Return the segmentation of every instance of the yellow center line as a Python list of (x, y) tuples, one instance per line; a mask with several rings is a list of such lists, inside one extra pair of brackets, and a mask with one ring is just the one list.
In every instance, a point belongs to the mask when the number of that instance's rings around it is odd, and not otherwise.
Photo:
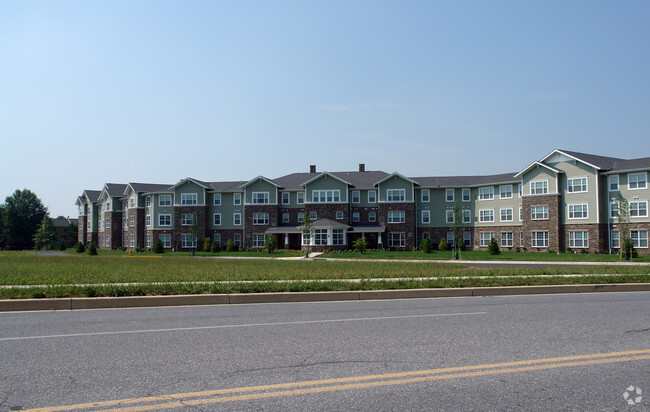
[[(393, 373), (297, 382), (267, 385), (244, 387), (136, 398), (35, 409), (28, 410), (32, 412), (38, 411), (49, 412), (79, 409), (90, 409), (120, 406), (119, 411), (142, 411), (173, 408), (194, 405), (299, 395), (314, 393), (338, 391), (351, 389), (404, 384), (429, 381), (530, 371), (568, 367), (631, 361), (635, 360), (650, 359), (650, 349), (561, 357), (500, 363)], [(183, 399), (249, 392), (268, 391), (275, 390), (275, 392), (256, 393), (207, 399), (199, 399), (124, 408), (122, 405), (141, 403), (161, 402), (177, 399)], [(284, 390), (279, 389), (297, 388), (317, 385), (331, 385), (300, 389)]]

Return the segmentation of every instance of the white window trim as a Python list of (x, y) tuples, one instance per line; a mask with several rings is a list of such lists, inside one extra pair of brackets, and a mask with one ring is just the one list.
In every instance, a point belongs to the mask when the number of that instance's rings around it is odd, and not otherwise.
[[(478, 190), (478, 200), (481, 201), (489, 201), (494, 200), (494, 186), (488, 186), (484, 187), (480, 187)], [(490, 195), (489, 197), (482, 198), (482, 193), (480, 192), (484, 189), (488, 189), (488, 193), (485, 194)]]
[[(647, 249), (648, 247), (649, 240), (648, 235), (648, 230), (631, 230), (630, 233), (630, 239), (632, 240), (634, 248), (641, 249)], [(640, 243), (642, 239), (640, 235), (642, 233), (645, 232), (645, 236), (644, 241), (645, 239), (646, 245), (641, 247)], [(639, 234), (638, 235), (636, 239), (631, 235), (635, 232)]]
[[(534, 181), (529, 182), (529, 189), (530, 195), (546, 195), (549, 193), (548, 180), (538, 180)], [(541, 188), (546, 190), (544, 191), (546, 192), (538, 193), (533, 193), (534, 184), (539, 183), (537, 182), (545, 183), (545, 187)]]
[[(471, 190), (467, 188), (463, 188), (465, 189), (462, 189), (462, 199), (461, 197), (462, 202), (470, 202), (471, 200)], [(465, 199), (465, 195), (467, 192), (467, 200)]]
[[(357, 204), (361, 203), (361, 192), (359, 191), (352, 191), (351, 196), (351, 203)], [(355, 198), (356, 196), (356, 200)]]
[[(642, 190), (647, 189), (648, 185), (647, 178), (647, 172), (639, 172), (635, 173), (628, 173), (627, 177), (628, 179), (628, 190), (632, 191), (635, 190)], [(643, 175), (645, 184), (643, 187), (630, 188), (630, 176), (634, 176), (632, 175)], [(637, 186), (638, 184), (638, 179), (637, 181)]]
[[(159, 207), (171, 207), (173, 203), (173, 199), (172, 195), (168, 195), (170, 194), (166, 195), (160, 195), (159, 198)], [(169, 199), (169, 203), (165, 203), (165, 204), (162, 203), (163, 199)]]
[(290, 193), (288, 192), (283, 192), (282, 195), (282, 203), (283, 205), (287, 205), (290, 204)]
[[(406, 202), (406, 193), (405, 189), (387, 189), (386, 194), (386, 202), (395, 203), (402, 203)], [(395, 196), (394, 192), (398, 193), (398, 200), (394, 200)]]
[(422, 210), (421, 213), (421, 223), (424, 224), (430, 224), (431, 222), (430, 214), (430, 210)]
[[(455, 190), (453, 189), (445, 189), (445, 199), (447, 203), (453, 203), (455, 200)], [(451, 201), (450, 198), (449, 193), (450, 195), (451, 193)]]
[[(376, 203), (377, 201), (377, 194), (375, 190), (369, 190), (368, 193), (368, 203)], [(373, 197), (371, 199), (371, 195), (372, 193)]]
[[(159, 216), (158, 226), (164, 227), (168, 227), (172, 226), (172, 221), (171, 214), (159, 214), (158, 218)], [(162, 224), (161, 222), (161, 218), (165, 216), (169, 216), (169, 224)]]
[[(629, 207), (630, 219), (645, 218), (649, 217), (648, 216), (648, 201), (646, 200), (638, 200), (640, 201), (629, 202)], [(645, 204), (645, 214), (643, 215), (632, 216), (631, 213), (632, 208), (631, 204)], [(641, 209), (637, 207), (637, 211)]]
[[(500, 211), (500, 221), (503, 222), (513, 222), (514, 220), (514, 212), (513, 208), (501, 208)], [(503, 211), (507, 211), (509, 210), (510, 212), (510, 219), (503, 219)]]
[[(236, 212), (238, 213), (233, 213), (233, 225), (236, 226), (241, 226), (242, 222), (241, 215), (241, 213)], [(237, 223), (237, 220), (239, 220), (239, 223)]]
[[(567, 218), (570, 220), (584, 220), (589, 218), (588, 207), (588, 203), (582, 203), (580, 204), (571, 204), (567, 205)], [(575, 207), (577, 206), (582, 206), (582, 212), (583, 216), (581, 217), (571, 217), (571, 208), (573, 207), (574, 210), (573, 213), (575, 216)]]
[(368, 221), (371, 222), (376, 222), (376, 212), (369, 212), (368, 217)]
[(215, 193), (213, 202), (214, 206), (221, 206), (221, 201), (222, 201), (221, 197), (221, 193)]
[(241, 193), (237, 192), (239, 193), (233, 193), (233, 205), (241, 205)]
[[(577, 230), (579, 231), (569, 231), (569, 247), (573, 248), (584, 249), (589, 248), (589, 238), (588, 231), (583, 231)], [(580, 239), (583, 243), (583, 245), (581, 246), (576, 246), (576, 234), (578, 233), (582, 234)], [(584, 233), (585, 237), (582, 237)]]
[[(214, 213), (213, 218), (213, 225), (216, 226), (221, 226), (222, 224), (222, 218), (221, 213)], [(215, 223), (215, 219), (218, 215), (219, 217), (219, 223), (217, 224)]]
[[(268, 192), (252, 192), (251, 196), (251, 200), (252, 204), (257, 205), (266, 204), (270, 204), (270, 193)], [(258, 198), (261, 194), (262, 201), (260, 202)]]
[(455, 219), (454, 212), (453, 210), (446, 210), (445, 213), (445, 221), (447, 224), (451, 224), (455, 223)]
[[(548, 220), (549, 218), (548, 206), (547, 206), (541, 205), (543, 206), (531, 206), (531, 220), (536, 220), (534, 221), (543, 220)], [(537, 209), (535, 208), (546, 208), (546, 214), (545, 212), (546, 217), (537, 217), (533, 217), (533, 209)], [(542, 216), (543, 216), (544, 213), (542, 213)], [(537, 216), (538, 214), (534, 215)]]
[[(430, 202), (430, 190), (428, 189), (422, 189), (421, 192), (421, 202)], [(425, 195), (426, 193), (426, 197)]]
[[(467, 209), (463, 209), (461, 213), (463, 223), (466, 224), (471, 223), (472, 216), (471, 215), (471, 210)], [(465, 219), (467, 216), (467, 220)], [(468, 213), (465, 213), (466, 212)]]
[[(199, 205), (198, 200), (198, 193), (181, 193), (180, 200), (180, 205), (183, 206), (195, 206)], [(193, 203), (185, 203), (188, 196), (189, 196), (191, 200), (195, 200), (195, 202)], [(184, 197), (186, 197), (185, 201)]]
[[(612, 175), (608, 176), (608, 191), (611, 192), (619, 192), (620, 190), (620, 177), (617, 173), (617, 175)], [(612, 189), (612, 184), (615, 179), (616, 183), (616, 189)]]
[[(482, 223), (490, 223), (495, 222), (494, 209), (482, 209), (480, 210), (479, 211), (479, 222)], [(485, 220), (483, 215), (486, 214), (481, 212), (491, 212), (491, 220)]]
[[(513, 197), (513, 185), (500, 185), (499, 188), (499, 198), (502, 199), (512, 199)], [(503, 191), (502, 193), (502, 188), (507, 188), (509, 187), (510, 189), (510, 194), (508, 197), (506, 193), (505, 197)]]
[[(577, 193), (587, 193), (588, 191), (588, 177), (586, 176), (582, 176), (584, 177), (579, 177), (567, 178), (567, 193), (572, 193), (570, 194)], [(569, 186), (570, 182), (577, 180), (581, 180), (584, 179), (584, 190), (576, 191), (571, 191), (569, 190)]]

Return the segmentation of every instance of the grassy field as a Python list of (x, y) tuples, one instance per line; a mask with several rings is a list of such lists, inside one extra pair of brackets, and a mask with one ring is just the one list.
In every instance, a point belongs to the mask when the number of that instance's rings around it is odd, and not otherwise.
[[(126, 253), (116, 251), (95, 256), (70, 254), (64, 256), (39, 254), (32, 252), (0, 252), (0, 286), (21, 284), (21, 288), (0, 288), (0, 298), (91, 296), (118, 296), (155, 294), (234, 293), (289, 291), (382, 289), (436, 287), (461, 287), (544, 284), (650, 282), (650, 267), (604, 265), (567, 267), (478, 269), (439, 261), (397, 262), (393, 260), (377, 261), (278, 260), (274, 259), (215, 259), (168, 254), (161, 255), (138, 253), (131, 256)], [(563, 274), (606, 274), (610, 276), (561, 277)], [(287, 255), (252, 252), (261, 257), (282, 257)], [(411, 260), (411, 252), (392, 252)], [(354, 283), (343, 281), (347, 279), (358, 279)], [(137, 283), (137, 285), (117, 285), (122, 283)], [(249, 283), (219, 283), (242, 281)], [(383, 277), (390, 280), (371, 280)], [(440, 279), (417, 280), (432, 277)], [(234, 256), (244, 256), (241, 251)], [(342, 257), (345, 253), (335, 254)]]

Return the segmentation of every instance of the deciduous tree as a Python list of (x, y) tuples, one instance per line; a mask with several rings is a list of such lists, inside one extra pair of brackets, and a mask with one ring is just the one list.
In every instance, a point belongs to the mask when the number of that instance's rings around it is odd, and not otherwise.
[(6, 197), (3, 214), (3, 228), (4, 238), (6, 245), (14, 249), (32, 249), (34, 244), (33, 240), (36, 232), (44, 217), (47, 213), (47, 209), (36, 195), (28, 189), (21, 190), (16, 190), (12, 196)]

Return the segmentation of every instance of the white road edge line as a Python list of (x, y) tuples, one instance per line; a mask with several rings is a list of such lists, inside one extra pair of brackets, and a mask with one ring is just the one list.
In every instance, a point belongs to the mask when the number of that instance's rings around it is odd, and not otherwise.
[(229, 325), (222, 325), (195, 327), (181, 328), (152, 329), (146, 330), (118, 331), (96, 332), (53, 335), (29, 336), (0, 338), (0, 341), (10, 341), (36, 339), (63, 338), (68, 337), (98, 336), (128, 334), (169, 332), (219, 329), (248, 327), (293, 325), (343, 322), (382, 320), (387, 320), (413, 318), (438, 317), (458, 316), (481, 315), (487, 314), (489, 312), (471, 312), (467, 313), (432, 314), (420, 315), (393, 316), (383, 317), (361, 318), (320, 320), (265, 323), (251, 324)]

